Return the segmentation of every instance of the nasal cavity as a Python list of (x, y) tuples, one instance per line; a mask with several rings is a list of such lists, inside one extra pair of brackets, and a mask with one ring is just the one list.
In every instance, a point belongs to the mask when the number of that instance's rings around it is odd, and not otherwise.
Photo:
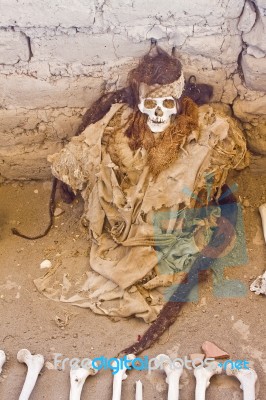
[(163, 116), (163, 112), (161, 108), (159, 107), (157, 107), (155, 111), (155, 115), (157, 116), (161, 116), (159, 117)]

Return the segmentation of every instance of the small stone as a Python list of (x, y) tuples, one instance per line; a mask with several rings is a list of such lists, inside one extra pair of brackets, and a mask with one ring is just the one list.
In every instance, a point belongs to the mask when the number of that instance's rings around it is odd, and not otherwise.
[(191, 361), (194, 361), (194, 365), (197, 366), (201, 364), (201, 361), (203, 361), (205, 357), (205, 354), (199, 353), (194, 353), (189, 355)]
[(204, 352), (206, 356), (206, 358), (211, 358), (220, 359), (229, 358), (229, 354), (224, 351), (218, 347), (213, 343), (208, 341), (205, 341), (202, 345), (202, 349)]
[(65, 211), (58, 207), (57, 207), (54, 212), (54, 216), (56, 217), (59, 216), (65, 212)]
[(38, 194), (38, 189), (35, 189), (34, 192), (36, 194)]
[(45, 364), (45, 367), (49, 370), (54, 370), (55, 368), (54, 364), (50, 363), (52, 362), (47, 361)]
[(46, 259), (47, 260), (42, 261), (40, 265), (40, 267), (41, 269), (50, 268), (52, 267), (52, 265), (51, 261)]
[(249, 207), (250, 205), (250, 204), (249, 200), (245, 199), (243, 202), (243, 206), (245, 207)]

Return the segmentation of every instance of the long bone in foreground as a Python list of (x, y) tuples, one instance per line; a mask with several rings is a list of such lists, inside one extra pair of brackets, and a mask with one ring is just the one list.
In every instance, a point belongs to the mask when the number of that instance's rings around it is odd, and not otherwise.
[(257, 379), (257, 373), (252, 369), (247, 369), (235, 370), (237, 369), (232, 370), (229, 365), (227, 365), (226, 372), (227, 376), (234, 376), (239, 380), (241, 384), (240, 387), (243, 391), (243, 400), (255, 400), (256, 395), (255, 392), (255, 386)]
[(266, 243), (266, 203), (263, 204), (259, 207), (259, 211), (261, 216), (263, 232), (265, 241)]
[(136, 391), (135, 400), (143, 400), (143, 386), (141, 381), (139, 380), (137, 381), (136, 382)]
[[(123, 368), (118, 371), (114, 376), (113, 381), (113, 393), (112, 400), (119, 400), (121, 399), (122, 381), (126, 379), (127, 377), (126, 371), (127, 369), (124, 365)], [(127, 355), (127, 357), (128, 360), (133, 360), (135, 359), (135, 355), (131, 354)]]
[(84, 384), (87, 377), (91, 375), (95, 375), (98, 371), (91, 366), (91, 360), (88, 361), (90, 361), (88, 367), (89, 368), (83, 368), (71, 369), (70, 372), (70, 384), (71, 384), (69, 400), (80, 400), (82, 389)]
[(158, 362), (163, 368), (167, 377), (166, 376), (166, 381), (168, 384), (168, 400), (178, 400), (179, 398), (179, 381), (181, 376), (183, 372), (183, 366), (179, 365), (181, 364), (177, 362), (172, 362), (172, 361), (169, 356), (162, 354), (161, 354), (156, 357), (156, 362), (158, 359)]
[(0, 375), (2, 371), (2, 368), (4, 364), (6, 361), (6, 356), (4, 351), (2, 350), (0, 350)]
[(212, 362), (206, 367), (200, 366), (194, 369), (194, 375), (196, 379), (195, 400), (205, 400), (206, 390), (208, 388), (210, 384), (210, 380), (213, 375), (220, 374), (222, 373), (222, 367), (219, 367), (218, 362)]
[(17, 354), (17, 359), (20, 363), (24, 363), (27, 365), (28, 369), (26, 377), (21, 394), (20, 395), (19, 400), (27, 400), (29, 399), (38, 378), (38, 376), (44, 364), (44, 358), (43, 356), (39, 354), (35, 355), (32, 355), (29, 350), (25, 349), (21, 349)]

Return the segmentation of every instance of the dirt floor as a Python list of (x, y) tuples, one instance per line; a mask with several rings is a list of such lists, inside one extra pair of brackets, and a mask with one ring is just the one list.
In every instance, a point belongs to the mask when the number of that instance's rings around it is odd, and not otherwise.
[[(38, 234), (46, 227), (48, 220), (47, 210), (51, 186), (49, 182), (3, 184), (0, 190), (0, 313), (1, 317), (0, 338), (0, 346), (8, 356), (8, 360), (4, 367), (0, 380), (0, 399), (11, 400), (18, 398), (25, 378), (26, 366), (18, 363), (16, 359), (17, 350), (27, 348), (33, 353), (42, 353), (46, 360), (53, 363), (54, 353), (60, 353), (65, 357), (91, 358), (100, 356), (113, 357), (123, 348), (133, 343), (148, 327), (145, 323), (136, 319), (122, 320), (115, 323), (106, 317), (94, 315), (91, 311), (48, 300), (36, 290), (32, 280), (43, 275), (45, 271), (40, 269), (40, 263), (47, 258), (53, 263), (71, 258), (75, 269), (87, 262), (88, 243), (84, 229), (80, 225), (79, 218), (83, 209), (81, 201), (76, 201), (71, 205), (63, 204), (58, 196), (57, 204), (66, 212), (55, 218), (55, 225), (45, 238), (34, 241), (30, 241), (11, 235), (11, 227), (15, 227), (28, 234)], [(244, 296), (237, 298), (219, 298), (213, 294), (213, 278), (210, 273), (207, 281), (200, 284), (200, 296), (198, 302), (186, 304), (174, 325), (167, 331), (155, 346), (141, 355), (152, 357), (162, 352), (176, 358), (200, 352), (202, 343), (207, 340), (214, 342), (229, 353), (232, 359), (245, 359), (251, 362), (258, 375), (258, 399), (266, 400), (266, 315), (265, 311), (266, 297), (256, 295), (248, 290), (250, 283), (266, 269), (266, 247), (263, 238), (258, 206), (266, 202), (266, 158), (253, 157), (251, 167), (241, 172), (236, 172), (230, 176), (230, 184), (237, 182), (239, 186), (238, 197), (243, 206), (248, 262), (244, 265), (226, 268), (224, 274), (226, 280), (239, 280), (246, 285), (247, 290)], [(48, 362), (43, 370), (31, 397), (32, 400), (47, 399), (52, 400), (67, 399), (69, 395), (69, 370), (53, 370)], [(129, 400), (134, 399), (134, 383), (140, 378), (144, 386), (144, 399), (162, 400), (167, 398), (167, 386), (163, 372), (131, 371), (123, 385), (122, 398)], [(243, 395), (236, 379), (221, 375), (213, 378), (207, 393), (207, 399), (220, 400), (241, 400)], [(97, 376), (88, 378), (84, 387), (82, 399), (111, 399), (112, 385), (112, 376), (110, 371), (100, 371)], [(185, 370), (181, 378), (180, 400), (194, 400), (195, 380), (191, 371)]]

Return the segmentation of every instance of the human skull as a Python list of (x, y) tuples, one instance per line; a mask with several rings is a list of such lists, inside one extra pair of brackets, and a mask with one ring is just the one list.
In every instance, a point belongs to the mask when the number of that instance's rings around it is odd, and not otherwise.
[(166, 97), (162, 97), (152, 98), (148, 97), (146, 98), (142, 98), (138, 106), (139, 110), (143, 113), (148, 115), (147, 125), (149, 126), (150, 130), (154, 133), (160, 133), (164, 131), (164, 130), (168, 128), (171, 122), (171, 116), (177, 113), (176, 100), (171, 96)]

